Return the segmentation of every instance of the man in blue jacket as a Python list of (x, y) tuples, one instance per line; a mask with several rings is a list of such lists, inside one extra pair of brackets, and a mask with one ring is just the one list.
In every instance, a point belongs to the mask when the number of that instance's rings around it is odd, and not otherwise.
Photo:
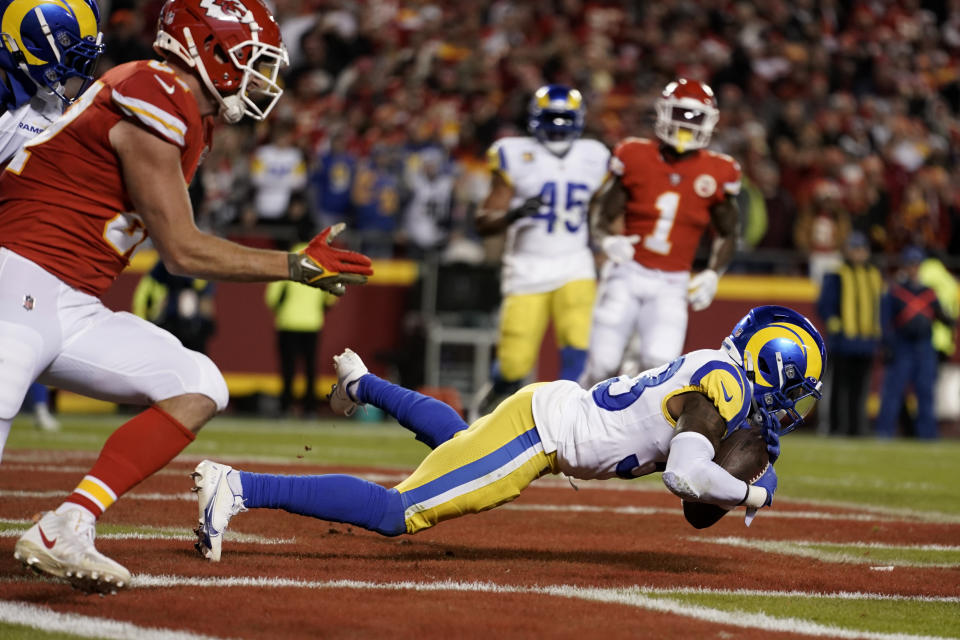
[(883, 384), (881, 406), (876, 423), (876, 434), (882, 437), (894, 437), (906, 388), (912, 382), (917, 401), (915, 434), (918, 438), (933, 439), (938, 437), (937, 425), (934, 414), (934, 390), (937, 372), (937, 355), (932, 343), (932, 326), (935, 319), (954, 327), (955, 321), (944, 312), (934, 291), (919, 282), (919, 268), (925, 253), (918, 247), (909, 246), (901, 254), (901, 268), (881, 302), (884, 358), (887, 363)]

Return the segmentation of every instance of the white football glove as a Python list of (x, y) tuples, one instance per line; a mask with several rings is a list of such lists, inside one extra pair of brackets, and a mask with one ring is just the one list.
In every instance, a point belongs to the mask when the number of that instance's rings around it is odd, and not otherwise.
[(608, 235), (601, 240), (601, 248), (609, 259), (616, 264), (624, 263), (633, 260), (635, 251), (635, 245), (640, 241), (640, 235), (634, 235), (626, 236), (622, 235)]
[(717, 290), (719, 275), (712, 269), (707, 269), (690, 278), (688, 289), (688, 293), (687, 297), (693, 311), (700, 311), (705, 309), (710, 306)]

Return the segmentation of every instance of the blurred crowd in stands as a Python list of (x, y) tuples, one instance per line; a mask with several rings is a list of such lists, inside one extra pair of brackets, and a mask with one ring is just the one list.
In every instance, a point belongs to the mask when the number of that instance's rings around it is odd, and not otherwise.
[[(371, 255), (415, 257), (437, 250), (462, 258), (479, 256), (470, 216), (489, 188), (484, 151), (499, 136), (524, 133), (528, 99), (545, 81), (577, 86), (587, 98), (587, 134), (611, 146), (627, 135), (652, 136), (653, 101), (665, 84), (680, 74), (708, 81), (717, 93), (722, 117), (711, 147), (737, 157), (744, 169), (743, 211), (745, 255), (793, 256), (762, 268), (819, 274), (839, 262), (850, 230), (864, 232), (875, 255), (895, 256), (907, 244), (960, 256), (960, 168), (955, 151), (960, 135), (960, 1), (884, 0), (849, 2), (834, 0), (666, 0), (648, 3), (571, 0), (486, 0), (475, 2), (372, 0), (271, 0), (291, 57), (285, 73), (285, 93), (269, 123), (218, 128), (216, 141), (193, 186), (200, 224), (257, 242), (294, 241), (319, 225), (345, 219), (354, 242)], [(105, 29), (106, 53), (100, 68), (148, 55), (160, 0), (121, 0), (112, 4)]]

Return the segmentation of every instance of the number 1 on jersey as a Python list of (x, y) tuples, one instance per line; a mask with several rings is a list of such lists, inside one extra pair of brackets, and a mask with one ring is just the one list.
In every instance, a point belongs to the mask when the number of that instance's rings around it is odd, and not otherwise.
[(658, 196), (654, 204), (659, 214), (652, 233), (646, 236), (643, 241), (643, 246), (652, 252), (664, 255), (669, 254), (672, 244), (668, 239), (676, 219), (681, 194), (671, 191), (667, 191)]

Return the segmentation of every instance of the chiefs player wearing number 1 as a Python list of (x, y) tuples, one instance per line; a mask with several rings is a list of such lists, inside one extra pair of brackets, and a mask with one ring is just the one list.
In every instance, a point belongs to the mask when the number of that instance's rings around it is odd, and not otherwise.
[(231, 124), (246, 116), (265, 119), (281, 95), (276, 76), (287, 58), (274, 17), (258, 0), (168, 0), (162, 9), (154, 46), (166, 61), (136, 61), (113, 68), (91, 86), (66, 113), (13, 157), (0, 179), (0, 373), (0, 443), (6, 436), (27, 388), (34, 379), (98, 399), (149, 406), (108, 437), (97, 461), (61, 506), (47, 513), (15, 543), (15, 557), (32, 570), (64, 579), (85, 590), (109, 593), (130, 584), (130, 571), (94, 548), (95, 520), (123, 494), (168, 463), (193, 440), (202, 426), (228, 403), (225, 379), (208, 357), (183, 347), (172, 335), (131, 314), (111, 312), (98, 299), (149, 236), (170, 272), (209, 279), (244, 281), (295, 280), (342, 294), (346, 283), (360, 283), (372, 272), (367, 257), (331, 247), (329, 242), (339, 229), (325, 229), (301, 254), (252, 249), (198, 231), (186, 189), (210, 140), (215, 113)]
[[(711, 88), (702, 82), (682, 78), (667, 85), (656, 105), (657, 115), (655, 131), (660, 143), (640, 138), (626, 138), (614, 149), (607, 181), (591, 203), (590, 216), (594, 241), (602, 247), (609, 261), (603, 267), (593, 319), (588, 360), (581, 383), (588, 387), (619, 372), (628, 342), (635, 333), (639, 341), (638, 364), (642, 370), (673, 360), (682, 352), (688, 319), (687, 304), (697, 311), (707, 308), (713, 300), (719, 278), (735, 253), (739, 214), (734, 198), (739, 193), (741, 176), (739, 164), (729, 156), (705, 150), (720, 114)], [(712, 224), (716, 233), (706, 269), (691, 278), (689, 273), (703, 232)]]

